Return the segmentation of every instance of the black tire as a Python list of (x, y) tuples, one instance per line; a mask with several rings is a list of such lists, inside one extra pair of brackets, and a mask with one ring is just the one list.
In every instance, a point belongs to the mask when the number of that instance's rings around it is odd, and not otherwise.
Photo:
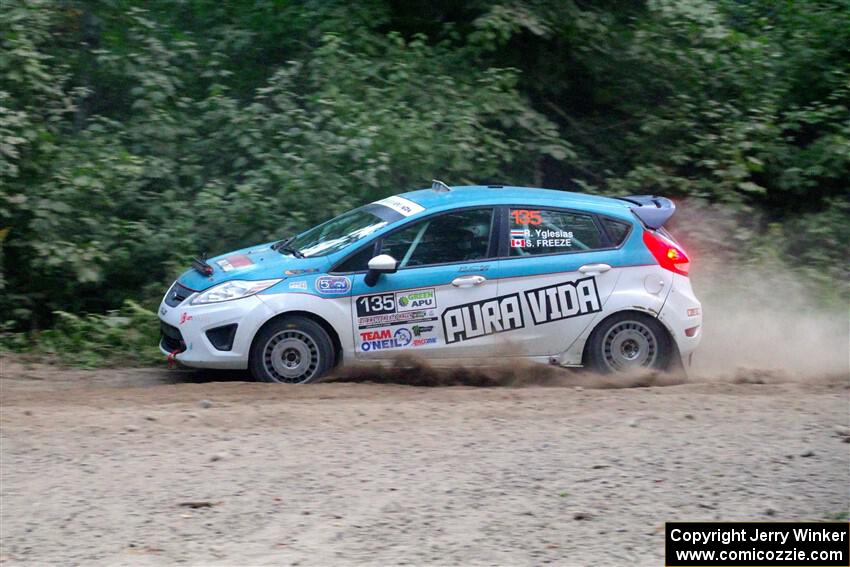
[(323, 327), (311, 319), (299, 316), (287, 316), (268, 322), (255, 336), (251, 349), (249, 360), (249, 368), (254, 379), (258, 381), (279, 383), (300, 384), (314, 382), (318, 380), (334, 366), (335, 356), (332, 341)]
[(657, 319), (641, 313), (629, 311), (614, 314), (600, 322), (590, 335), (585, 352), (585, 366), (598, 373), (605, 374), (624, 373), (641, 369), (668, 370), (674, 349), (669, 334)]

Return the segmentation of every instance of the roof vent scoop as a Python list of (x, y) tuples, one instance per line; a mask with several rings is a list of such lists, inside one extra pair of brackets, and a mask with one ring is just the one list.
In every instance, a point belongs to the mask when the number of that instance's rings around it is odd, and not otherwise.
[(672, 217), (676, 209), (675, 203), (669, 199), (664, 197), (649, 195), (637, 195), (633, 196), (620, 197), (619, 199), (635, 205), (630, 208), (646, 226), (652, 229), (659, 229)]
[(432, 183), (431, 189), (436, 192), (448, 192), (452, 190), (448, 185), (441, 181), (434, 179)]

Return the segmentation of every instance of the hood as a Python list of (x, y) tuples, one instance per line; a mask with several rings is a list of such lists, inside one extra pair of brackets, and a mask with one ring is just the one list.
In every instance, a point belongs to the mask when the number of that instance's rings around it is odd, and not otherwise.
[(286, 272), (297, 272), (306, 270), (324, 273), (330, 268), (328, 257), (319, 257), (298, 259), (291, 255), (278, 252), (271, 248), (273, 242), (226, 253), (206, 260), (213, 269), (213, 274), (206, 276), (193, 269), (184, 272), (178, 279), (181, 284), (195, 291), (202, 291), (215, 285), (232, 280), (261, 280), (283, 278), (296, 274)]

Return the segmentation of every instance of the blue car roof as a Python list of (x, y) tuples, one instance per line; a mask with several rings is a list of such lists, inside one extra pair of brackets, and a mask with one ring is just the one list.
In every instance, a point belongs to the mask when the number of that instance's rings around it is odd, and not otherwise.
[(436, 191), (432, 189), (425, 189), (404, 193), (399, 195), (425, 207), (424, 213), (464, 206), (485, 205), (515, 205), (572, 208), (633, 220), (629, 203), (618, 199), (558, 190), (511, 186), (453, 186), (450, 191)]

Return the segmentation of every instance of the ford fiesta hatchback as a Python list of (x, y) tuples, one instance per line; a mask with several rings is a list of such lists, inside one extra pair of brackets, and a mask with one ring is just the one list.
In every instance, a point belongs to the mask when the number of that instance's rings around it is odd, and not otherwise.
[(564, 366), (587, 366), (602, 373), (618, 373), (640, 368), (666, 369), (681, 363), (686, 369), (701, 338), (702, 313), (688, 278), (689, 257), (663, 227), (676, 208), (667, 198), (651, 196), (608, 198), (551, 190), (501, 186), (450, 187), (435, 181), (432, 188), (390, 197), (357, 208), (286, 240), (258, 245), (194, 263), (168, 290), (159, 309), (162, 329), (161, 350), (172, 359), (190, 367), (249, 369), (257, 380), (298, 384), (315, 381), (339, 363), (389, 360), (401, 353), (417, 353), (433, 363), (484, 362), (495, 357), (513, 357)]

